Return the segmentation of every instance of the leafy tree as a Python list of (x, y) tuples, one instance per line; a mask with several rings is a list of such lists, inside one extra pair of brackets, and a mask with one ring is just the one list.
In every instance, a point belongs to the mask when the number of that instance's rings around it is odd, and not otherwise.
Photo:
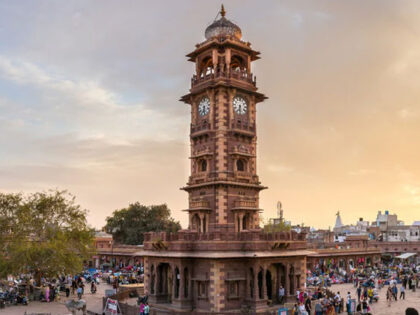
[(273, 220), (269, 220), (266, 224), (264, 224), (263, 230), (270, 233), (273, 232), (285, 232), (290, 231), (291, 227), (291, 226), (284, 221), (280, 221), (275, 223)]
[(170, 217), (170, 210), (166, 204), (158, 205), (146, 206), (137, 202), (132, 204), (131, 204), (126, 208), (114, 211), (112, 216), (106, 218), (106, 222), (105, 230), (113, 235), (114, 240), (119, 243), (135, 245), (136, 244), (142, 244), (144, 240), (144, 233), (147, 232), (158, 231), (175, 232), (182, 228), (179, 222)]
[(5, 276), (9, 274), (30, 273), (35, 273), (38, 278), (42, 276), (50, 277), (62, 273), (77, 273), (83, 268), (83, 261), (92, 256), (94, 231), (87, 226), (86, 215), (86, 210), (82, 210), (79, 205), (75, 205), (75, 198), (65, 191), (51, 191), (27, 195), (19, 194), (8, 194), (0, 193), (0, 276)]

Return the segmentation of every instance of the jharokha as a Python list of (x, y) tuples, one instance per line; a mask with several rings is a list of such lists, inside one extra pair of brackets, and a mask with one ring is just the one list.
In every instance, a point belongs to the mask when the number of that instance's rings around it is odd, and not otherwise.
[(288, 232), (265, 233), (259, 226), (259, 192), (264, 189), (257, 174), (256, 125), (257, 105), (267, 98), (257, 90), (255, 77), (251, 71), (253, 62), (259, 59), (260, 53), (251, 48), (251, 43), (241, 40), (241, 29), (226, 18), (223, 6), (219, 18), (205, 29), (205, 41), (196, 45), (195, 50), (187, 55), (189, 61), (195, 63), (195, 73), (192, 78), (190, 92), (181, 97), (181, 101), (191, 106), (191, 126), (190, 133), (191, 155), (191, 175), (186, 186), (182, 188), (189, 194), (189, 227), (176, 233), (147, 233), (144, 241), (145, 271), (145, 289), (152, 307), (158, 314), (199, 313), (214, 314), (239, 313), (247, 309), (252, 313), (264, 312), (277, 302), (277, 293), (282, 285), (285, 289), (286, 297), (291, 298), (297, 289), (304, 286), (305, 281), (307, 249), (304, 233)]

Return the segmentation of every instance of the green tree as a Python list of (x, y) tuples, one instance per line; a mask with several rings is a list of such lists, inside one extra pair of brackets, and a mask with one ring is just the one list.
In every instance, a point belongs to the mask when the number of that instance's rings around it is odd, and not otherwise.
[(106, 222), (105, 230), (113, 235), (114, 240), (119, 243), (135, 245), (138, 244), (142, 244), (144, 240), (144, 233), (147, 232), (158, 231), (175, 232), (182, 228), (181, 227), (180, 223), (171, 218), (169, 209), (166, 204), (158, 205), (146, 206), (138, 202), (131, 204), (126, 208), (114, 211), (112, 216), (106, 218)]
[(93, 241), (94, 231), (87, 226), (86, 211), (81, 209), (79, 205), (75, 204), (75, 198), (65, 191), (48, 191), (50, 192), (36, 193), (27, 195), (19, 194), (8, 194), (0, 193), (0, 276), (5, 276), (9, 274), (34, 273), (39, 277), (43, 276), (50, 277), (62, 273), (76, 273), (82, 269), (84, 260), (88, 259), (93, 253)]

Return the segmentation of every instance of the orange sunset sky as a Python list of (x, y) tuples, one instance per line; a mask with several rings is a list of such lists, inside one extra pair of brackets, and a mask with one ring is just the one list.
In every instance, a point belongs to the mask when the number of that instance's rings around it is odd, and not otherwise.
[[(0, 192), (31, 192), (55, 188), (68, 190), (77, 197), (77, 202), (90, 211), (88, 222), (99, 229), (113, 210), (137, 201), (146, 204), (168, 203), (174, 217), (186, 228), (187, 193), (178, 189), (186, 183), (189, 172), (189, 107), (177, 100), (187, 93), (194, 67), (185, 57), (204, 37), (204, 30), (214, 19), (220, 7), (220, 1), (96, 1), (0, 1)], [(259, 195), (265, 219), (275, 216), (277, 200), (281, 200), (287, 220), (323, 228), (334, 225), (336, 211), (340, 210), (344, 224), (354, 223), (359, 217), (372, 221), (379, 209), (395, 212), (407, 225), (420, 218), (420, 1), (272, 1), (226, 0), (224, 4), (229, 18), (241, 27), (244, 40), (251, 42), (253, 48), (261, 52), (262, 59), (255, 62), (253, 68), (260, 91), (270, 98), (258, 106), (258, 171), (262, 184), (270, 188)]]

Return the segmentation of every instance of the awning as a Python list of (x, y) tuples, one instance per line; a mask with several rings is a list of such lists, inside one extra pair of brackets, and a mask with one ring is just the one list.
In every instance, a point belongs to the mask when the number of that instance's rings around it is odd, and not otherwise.
[(395, 257), (395, 258), (402, 259), (407, 259), (418, 254), (414, 253), (404, 253), (400, 255)]

